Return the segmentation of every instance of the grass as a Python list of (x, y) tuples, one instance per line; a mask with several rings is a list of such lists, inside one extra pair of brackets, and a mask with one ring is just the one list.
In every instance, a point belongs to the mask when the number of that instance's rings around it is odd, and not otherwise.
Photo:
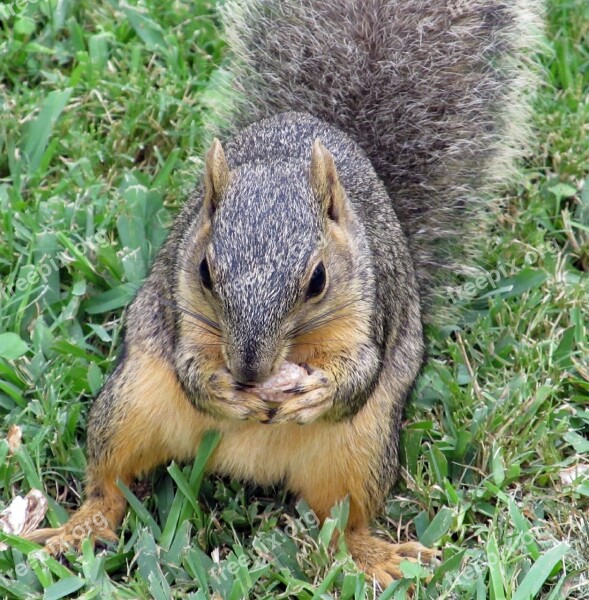
[[(223, 53), (210, 2), (143, 2), (142, 9), (117, 2), (60, 2), (41, 0), (3, 21), (0, 32), (0, 219), (0, 507), (34, 487), (44, 490), (51, 501), (47, 521), (57, 526), (79, 502), (83, 487), (85, 424), (89, 404), (113, 366), (121, 337), (121, 310), (145, 274), (175, 212), (192, 185), (206, 141), (207, 111), (213, 101)], [(589, 598), (589, 480), (587, 474), (567, 483), (562, 476), (564, 469), (589, 464), (589, 318), (589, 4), (584, 0), (551, 0), (549, 10), (549, 54), (545, 60), (545, 82), (535, 108), (539, 138), (523, 168), (523, 183), (511, 190), (506, 209), (489, 240), (481, 266), (500, 280), (495, 287), (483, 281), (470, 296), (461, 318), (429, 332), (431, 359), (407, 414), (402, 445), (405, 475), (390, 499), (380, 525), (385, 536), (413, 536), (443, 549), (442, 565), (433, 574), (408, 565), (406, 579), (393, 585), (381, 598), (405, 598), (411, 582), (417, 597), (509, 600)], [(193, 465), (163, 468), (126, 495), (132, 501), (118, 547), (96, 555), (88, 545), (66, 564), (34, 554), (34, 545), (14, 538), (12, 548), (0, 553), (0, 598), (291, 598), (373, 598), (372, 584), (356, 571), (343, 548), (329, 548), (330, 533), (345, 519), (345, 506), (335, 509), (333, 518), (318, 528), (304, 506), (278, 490), (254, 490), (233, 481), (202, 477), (203, 462), (217, 440), (206, 438)], [(12, 424), (22, 427), (23, 444), (12, 454), (4, 438)]]

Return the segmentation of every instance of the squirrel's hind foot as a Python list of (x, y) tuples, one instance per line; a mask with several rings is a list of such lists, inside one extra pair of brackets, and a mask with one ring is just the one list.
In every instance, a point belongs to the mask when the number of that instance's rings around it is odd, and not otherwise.
[(44, 550), (54, 557), (63, 555), (68, 549), (72, 549), (79, 553), (83, 541), (87, 538), (91, 538), (93, 544), (100, 541), (111, 543), (118, 543), (119, 539), (117, 535), (109, 528), (102, 528), (89, 531), (85, 528), (85, 524), (73, 523), (71, 527), (69, 522), (58, 528), (48, 528), (35, 530), (26, 536), (27, 540), (44, 545)]
[(119, 522), (124, 511), (124, 501), (112, 498), (108, 502), (104, 497), (99, 500), (89, 500), (76, 512), (72, 516), (68, 522), (58, 528), (52, 528), (38, 529), (28, 534), (25, 538), (36, 543), (44, 544), (44, 548), (51, 556), (61, 556), (69, 549), (80, 551), (83, 541), (88, 538), (92, 539), (93, 544), (100, 541), (118, 543), (118, 538), (111, 526)]
[(376, 537), (367, 529), (352, 531), (346, 534), (346, 542), (349, 550), (359, 568), (375, 579), (381, 588), (385, 589), (392, 581), (404, 577), (400, 567), (402, 561), (418, 562), (428, 565), (435, 561), (439, 553), (435, 550), (427, 548), (416, 542), (408, 542), (400, 544), (393, 544)]

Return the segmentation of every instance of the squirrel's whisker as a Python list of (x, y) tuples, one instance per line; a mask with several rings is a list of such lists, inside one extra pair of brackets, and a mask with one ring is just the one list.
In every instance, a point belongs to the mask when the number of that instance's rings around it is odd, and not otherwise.
[(344, 315), (337, 315), (337, 313), (361, 301), (364, 297), (360, 296), (348, 301), (334, 306), (302, 323), (296, 327), (289, 333), (288, 338), (295, 338), (311, 331), (315, 331), (319, 327), (340, 319), (349, 317), (355, 314), (362, 314), (363, 311), (356, 309)]
[(220, 337), (221, 330), (218, 324), (210, 319), (199, 313), (184, 307), (177, 303), (164, 297), (160, 294), (147, 288), (146, 291), (157, 298), (159, 302), (167, 306), (174, 308), (196, 320), (201, 325), (201, 329), (207, 333), (216, 337)]

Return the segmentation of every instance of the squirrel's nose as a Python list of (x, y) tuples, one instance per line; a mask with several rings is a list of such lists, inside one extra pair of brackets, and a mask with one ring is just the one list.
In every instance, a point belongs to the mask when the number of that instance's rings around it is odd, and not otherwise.
[(261, 370), (253, 366), (241, 366), (241, 368), (232, 370), (232, 374), (237, 383), (244, 384), (248, 384), (259, 383), (265, 380), (269, 375), (265, 370)]
[(257, 361), (245, 360), (243, 361), (236, 361), (237, 364), (230, 365), (229, 369), (235, 381), (241, 384), (250, 384), (263, 382), (265, 380), (270, 376), (271, 370), (271, 364), (267, 366)]
[(253, 334), (241, 336), (236, 336), (228, 346), (226, 356), (228, 370), (230, 371), (235, 381), (241, 384), (250, 384), (263, 382), (270, 376), (274, 362), (276, 358), (276, 353), (274, 347), (269, 342), (268, 338), (264, 339), (262, 343), (258, 341), (260, 337), (255, 330)]

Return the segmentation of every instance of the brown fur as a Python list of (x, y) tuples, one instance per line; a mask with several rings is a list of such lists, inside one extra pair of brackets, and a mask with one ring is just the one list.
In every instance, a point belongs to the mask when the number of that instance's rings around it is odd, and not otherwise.
[[(374, 458), (382, 455), (385, 436), (378, 432), (385, 389), (378, 390), (353, 421), (336, 423), (316, 422), (303, 427), (291, 422), (271, 427), (250, 421), (214, 420), (198, 412), (184, 394), (172, 370), (160, 359), (130, 347), (127, 362), (146, 374), (140, 380), (132, 379), (124, 391), (126, 411), (124, 417), (115, 419), (117, 425), (102, 461), (92, 466), (88, 473), (87, 500), (66, 525), (56, 530), (39, 530), (29, 537), (33, 540), (46, 543), (49, 551), (60, 552), (68, 545), (79, 545), (82, 540), (75, 534), (78, 529), (102, 539), (116, 539), (114, 532), (123, 517), (125, 502), (116, 480), (129, 484), (138, 476), (158, 465), (174, 459), (182, 461), (193, 457), (204, 432), (214, 427), (222, 432), (221, 440), (208, 465), (210, 471), (261, 484), (273, 484), (284, 481), (287, 488), (303, 497), (321, 520), (326, 519), (335, 503), (349, 496), (350, 506), (347, 540), (351, 553), (358, 559), (359, 565), (384, 583), (399, 574), (398, 565), (401, 556), (416, 557), (418, 548), (425, 559), (434, 555), (417, 545), (394, 546), (372, 538), (367, 528), (383, 497), (383, 490), (374, 487), (378, 480)], [(106, 519), (108, 527), (92, 525), (97, 513)], [(389, 576), (381, 575), (388, 570)]]

